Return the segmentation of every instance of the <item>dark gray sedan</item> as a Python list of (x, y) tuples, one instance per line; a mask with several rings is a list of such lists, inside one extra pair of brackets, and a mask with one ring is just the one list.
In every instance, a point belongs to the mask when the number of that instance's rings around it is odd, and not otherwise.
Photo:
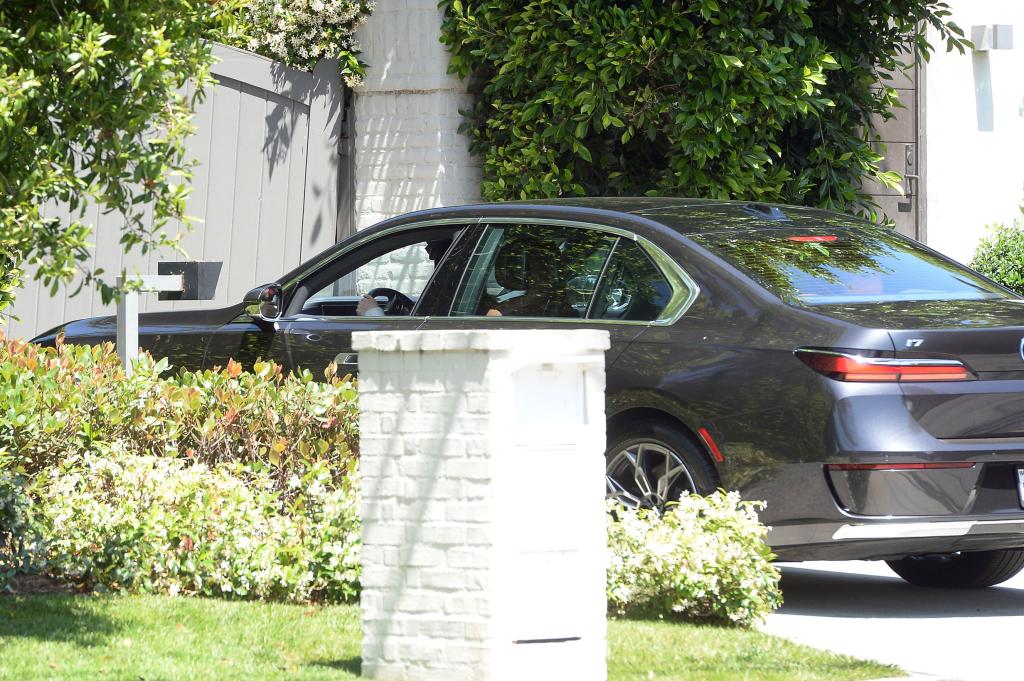
[[(189, 368), (223, 366), (231, 357), (247, 365), (261, 357), (319, 373), (331, 360), (355, 372), (352, 331), (382, 329), (598, 327), (610, 331), (612, 346), (607, 356), (608, 493), (628, 504), (659, 507), (685, 490), (739, 489), (746, 498), (768, 500), (761, 519), (771, 526), (768, 540), (780, 559), (886, 559), (897, 573), (916, 584), (952, 587), (990, 586), (1024, 569), (1024, 301), (983, 277), (908, 238), (848, 216), (807, 208), (681, 199), (584, 199), (468, 206), (425, 211), (391, 219), (346, 240), (227, 309), (142, 315), (139, 339), (146, 350)], [(35, 339), (50, 344), (60, 332), (72, 343), (93, 343), (114, 338), (114, 320), (108, 317), (72, 322)]]

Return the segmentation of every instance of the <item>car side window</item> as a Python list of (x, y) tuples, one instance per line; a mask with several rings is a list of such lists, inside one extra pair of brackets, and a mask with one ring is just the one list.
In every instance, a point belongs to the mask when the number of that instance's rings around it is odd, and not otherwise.
[(378, 310), (369, 310), (369, 314), (408, 315), (431, 279), (437, 267), (449, 249), (460, 228), (420, 230), (406, 236), (368, 244), (351, 255), (346, 266), (314, 275), (302, 287), (309, 292), (301, 303), (301, 314), (322, 316), (360, 316), (368, 313), (366, 302), (359, 308), (362, 296), (373, 292)]
[(616, 236), (589, 229), (528, 224), (490, 225), (478, 242), (456, 295), (451, 313), (454, 317), (487, 316), (581, 319), (585, 317)]
[(616, 245), (594, 301), (591, 318), (595, 319), (633, 321), (652, 321), (657, 319), (667, 306), (673, 295), (672, 287), (644, 250), (635, 241), (621, 239)]

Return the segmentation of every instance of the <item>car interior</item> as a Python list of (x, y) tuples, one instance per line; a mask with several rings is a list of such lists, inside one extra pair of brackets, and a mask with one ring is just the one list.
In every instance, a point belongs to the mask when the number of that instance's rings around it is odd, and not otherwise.
[[(446, 300), (444, 312), (457, 317), (490, 316), (651, 321), (665, 308), (673, 290), (637, 242), (604, 232), (568, 227), (512, 224), (488, 226), (473, 247), (465, 271), (460, 273), (450, 308)], [(333, 317), (357, 316), (357, 305), (364, 294), (371, 294), (387, 316), (409, 315), (461, 228), (444, 227), (420, 230), (381, 239), (340, 258), (336, 266), (324, 268), (301, 283), (288, 307), (291, 314)]]

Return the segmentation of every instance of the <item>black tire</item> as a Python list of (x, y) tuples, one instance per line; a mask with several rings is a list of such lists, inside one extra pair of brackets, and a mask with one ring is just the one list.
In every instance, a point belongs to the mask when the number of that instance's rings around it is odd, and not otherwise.
[(646, 419), (631, 423), (609, 432), (606, 460), (607, 491), (609, 498), (615, 498), (627, 506), (663, 509), (667, 502), (677, 501), (683, 490), (705, 495), (716, 490), (720, 485), (719, 477), (709, 458), (695, 441), (676, 426), (657, 419)]
[(963, 588), (980, 588), (992, 586), (1003, 582), (1017, 575), (1024, 567), (1024, 549), (1006, 549), (990, 551), (966, 552), (955, 554), (912, 556), (903, 559), (886, 561), (890, 568), (909, 583), (919, 586), (954, 589)]

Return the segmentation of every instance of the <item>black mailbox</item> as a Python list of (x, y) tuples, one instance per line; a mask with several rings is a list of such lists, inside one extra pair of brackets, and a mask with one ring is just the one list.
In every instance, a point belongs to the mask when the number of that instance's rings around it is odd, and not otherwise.
[(158, 262), (158, 275), (174, 275), (179, 274), (183, 276), (183, 292), (159, 292), (159, 300), (210, 300), (214, 298), (216, 289), (223, 263), (219, 261), (182, 261), (178, 262)]

